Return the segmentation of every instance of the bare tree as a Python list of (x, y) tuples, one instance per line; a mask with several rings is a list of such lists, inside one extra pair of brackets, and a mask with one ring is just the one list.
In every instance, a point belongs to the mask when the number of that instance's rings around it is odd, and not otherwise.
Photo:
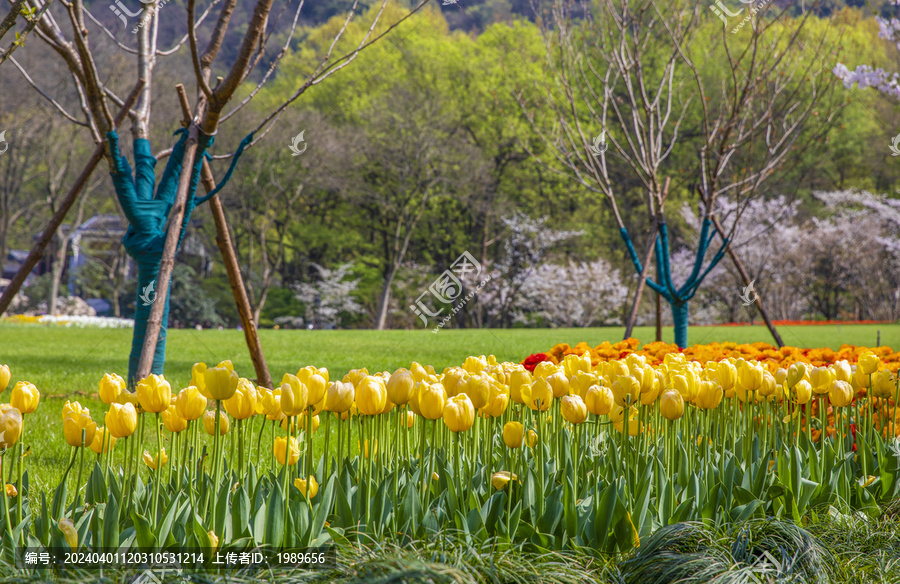
[[(204, 51), (198, 46), (197, 31), (210, 10), (197, 17), (195, 0), (186, 1), (187, 33), (172, 49), (162, 50), (157, 47), (159, 4), (156, 0), (142, 4), (141, 25), (136, 31), (137, 49), (129, 48), (119, 41), (83, 6), (83, 0), (73, 0), (63, 6), (71, 40), (66, 35), (53, 10), (42, 11), (36, 29), (38, 36), (60, 56), (67, 66), (80, 99), (81, 121), (55, 103), (65, 117), (88, 126), (95, 144), (104, 144), (119, 201), (131, 226), (124, 243), (139, 264), (138, 293), (146, 293), (155, 286), (158, 296), (149, 306), (138, 305), (129, 379), (142, 378), (152, 371), (161, 373), (165, 354), (165, 322), (168, 309), (168, 294), (175, 252), (183, 234), (184, 225), (199, 201), (210, 200), (223, 253), (260, 382), (271, 384), (233, 252), (221, 204), (215, 196), (214, 183), (205, 158), (221, 123), (245, 107), (266, 83), (290, 47), (304, 0), (299, 0), (285, 34), (286, 40), (257, 85), (230, 111), (225, 111), (235, 92), (262, 60), (269, 40), (281, 22), (284, 9), (270, 18), (273, 0), (257, 0), (243, 34), (237, 39), (225, 40), (237, 0), (223, 0)], [(158, 57), (171, 54), (184, 46), (189, 47), (196, 88), (196, 102), (192, 109), (185, 95), (179, 95), (189, 125), (176, 145), (154, 157), (149, 148), (152, 80)], [(362, 50), (384, 36), (425, 4), (424, 0), (402, 18), (376, 35), (375, 28), (388, 0), (369, 10), (369, 28), (357, 45), (344, 54), (335, 54), (339, 41), (359, 9), (359, 0), (353, 3), (328, 49), (295, 91), (265, 117), (241, 147), (253, 146), (251, 139), (260, 140), (285, 109), (311, 87), (351, 63)], [(88, 20), (101, 29), (123, 53), (136, 55), (135, 77), (140, 94), (134, 108), (103, 80), (88, 38)], [(120, 154), (114, 120), (107, 104), (111, 101), (124, 108), (131, 119), (135, 150), (136, 175)], [(225, 41), (240, 48), (230, 65), (215, 62)], [(155, 194), (153, 168), (158, 158), (170, 157)], [(212, 193), (203, 199), (194, 196), (201, 174), (205, 188)], [(213, 83), (213, 67), (228, 71)], [(3, 294), (0, 309), (9, 304), (12, 296)], [(32, 0), (42, 10), (46, 2)], [(44, 98), (52, 99), (32, 82)], [(72, 190), (73, 201), (81, 188)]]
[[(529, 112), (534, 127), (551, 150), (555, 169), (570, 176), (591, 191), (606, 198), (640, 279), (627, 323), (628, 336), (645, 282), (672, 306), (677, 344), (687, 344), (688, 304), (706, 275), (725, 255), (732, 232), (725, 230), (714, 213), (719, 196), (743, 203), (760, 194), (761, 184), (800, 155), (806, 146), (797, 143), (833, 80), (820, 78), (828, 67), (820, 56), (828, 53), (824, 36), (815, 47), (801, 46), (798, 35), (809, 15), (786, 24), (786, 9), (766, 22), (761, 18), (742, 35), (732, 35), (710, 16), (706, 6), (685, 0), (663, 3), (653, 0), (602, 0), (596, 4), (555, 1), (544, 22), (553, 24), (543, 29), (553, 84), (544, 89), (544, 100), (555, 113), (556, 127), (544, 130)], [(671, 157), (677, 146), (687, 140), (698, 155), (697, 167), (685, 189), (696, 192), (703, 212), (701, 234), (692, 271), (680, 287), (672, 281), (669, 234), (665, 212), (669, 181), (673, 174)], [(652, 229), (639, 256), (620, 207), (636, 208), (641, 198)], [(613, 170), (623, 168), (638, 181), (639, 189), (622, 189)], [(724, 65), (724, 77), (700, 62), (700, 56)], [(655, 256), (657, 281), (647, 278), (651, 256)], [(709, 259), (706, 254), (716, 235), (721, 239), (717, 250)], [(819, 118), (823, 132), (837, 112)], [(805, 133), (806, 145), (816, 138)], [(740, 265), (732, 249), (731, 260)]]

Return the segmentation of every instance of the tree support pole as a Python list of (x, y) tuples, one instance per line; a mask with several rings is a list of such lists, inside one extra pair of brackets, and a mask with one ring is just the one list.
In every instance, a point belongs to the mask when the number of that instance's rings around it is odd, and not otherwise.
[[(770, 318), (764, 306), (758, 293), (756, 295), (755, 304), (766, 324), (776, 343), (779, 347), (783, 347), (784, 343), (781, 337)], [(727, 250), (728, 254), (739, 273), (745, 286), (749, 286), (751, 282), (750, 278), (743, 265), (735, 253), (733, 246), (728, 245)], [(713, 223), (720, 234), (725, 233), (717, 217), (713, 216)]]
[[(198, 150), (199, 134), (199, 126), (192, 124), (189, 129), (175, 201), (167, 219), (166, 238), (156, 283), (157, 296), (151, 307), (150, 314), (147, 321), (146, 331), (135, 378), (136, 383), (150, 374), (159, 337), (163, 314), (169, 299), (169, 289), (174, 263), (174, 259), (180, 239), (186, 204), (190, 189), (190, 184), (195, 164), (195, 158)], [(207, 104), (202, 101), (199, 107), (201, 115)]]
[[(0, 316), (6, 311), (28, 276), (43, 256), (46, 249), (62, 222), (80, 194), (98, 163), (107, 151), (107, 143), (104, 141), (97, 145), (90, 159), (63, 200), (59, 208), (52, 217), (49, 223), (29, 253), (26, 259), (0, 298)], [(145, 83), (145, 79), (139, 79), (133, 90), (126, 99), (122, 107), (114, 119), (114, 128), (121, 124), (138, 99)]]
[[(216, 228), (216, 241), (223, 259), (242, 324), (244, 335), (257, 376), (257, 384), (269, 388), (274, 388), (253, 317), (251, 308), (230, 236), (222, 204), (217, 194), (208, 201)], [(201, 181), (206, 192), (211, 192), (216, 186), (208, 161), (204, 160), (201, 175)], [(189, 124), (191, 116), (189, 102), (183, 86), (178, 84), (177, 89), (185, 123)]]

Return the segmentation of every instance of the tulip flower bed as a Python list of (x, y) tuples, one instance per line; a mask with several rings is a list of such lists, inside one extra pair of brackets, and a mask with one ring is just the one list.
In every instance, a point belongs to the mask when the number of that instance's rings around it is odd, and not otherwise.
[[(587, 351), (536, 363), (532, 371), (518, 363), (499, 363), (492, 357), (468, 357), (462, 365), (439, 372), (417, 363), (390, 373), (354, 369), (338, 381), (312, 365), (284, 375), (278, 388), (263, 388), (240, 376), (227, 360), (212, 368), (197, 362), (188, 386), (176, 391), (163, 376), (150, 375), (129, 392), (123, 379), (112, 372), (99, 380), (99, 397), (109, 408), (96, 416), (76, 402), (66, 402), (58, 429), (31, 427), (26, 420), (40, 405), (40, 391), (25, 380), (15, 380), (7, 404), (0, 404), (1, 474), (10, 478), (3, 501), (3, 561), (13, 549), (140, 550), (204, 550), (206, 559), (195, 568), (213, 569), (211, 552), (314, 548), (386, 541), (402, 546), (428, 545), (450, 534), (468, 546), (518, 546), (531, 551), (622, 555), (660, 547), (655, 531), (675, 538), (673, 524), (698, 520), (714, 531), (732, 524), (769, 518), (800, 525), (822, 509), (844, 516), (880, 517), (900, 494), (900, 386), (883, 352), (859, 351), (854, 364), (841, 360), (818, 368), (799, 361), (773, 371), (766, 362), (729, 357), (701, 364), (676, 351), (657, 362), (633, 351), (622, 359), (604, 360)], [(49, 496), (29, 490), (27, 446), (35, 432), (59, 431), (72, 449), (68, 473), (77, 473), (73, 490), (64, 479)], [(0, 365), (0, 391), (11, 385), (12, 371)], [(260, 451), (262, 435), (271, 437), (272, 450)], [(201, 448), (201, 434), (212, 438), (212, 449)], [(316, 449), (312, 433), (325, 436)]]
[(842, 360), (854, 365), (863, 353), (875, 353), (887, 368), (895, 373), (900, 369), (900, 354), (885, 346), (873, 348), (843, 344), (837, 351), (829, 348), (800, 348), (791, 346), (777, 347), (765, 342), (741, 343), (732, 342), (700, 344), (683, 349), (674, 344), (659, 342), (651, 342), (638, 349), (639, 341), (633, 337), (616, 343), (604, 342), (594, 347), (582, 341), (573, 347), (565, 343), (557, 344), (545, 353), (532, 354), (521, 363), (532, 372), (539, 362), (548, 361), (558, 365), (567, 355), (582, 355), (590, 351), (593, 367), (602, 361), (623, 359), (632, 354), (646, 358), (649, 363), (655, 365), (662, 363), (666, 355), (673, 353), (682, 353), (687, 360), (703, 363), (728, 359), (738, 359), (760, 361), (771, 372), (798, 362), (816, 366), (827, 366)]

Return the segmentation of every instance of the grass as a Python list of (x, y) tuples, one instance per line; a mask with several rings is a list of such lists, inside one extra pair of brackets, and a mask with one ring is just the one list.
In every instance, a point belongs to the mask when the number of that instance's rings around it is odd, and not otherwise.
[[(61, 408), (67, 399), (77, 400), (90, 410), (100, 426), (107, 407), (97, 398), (98, 382), (106, 372), (127, 373), (132, 331), (128, 329), (84, 329), (49, 326), (0, 324), (0, 362), (11, 366), (13, 384), (20, 379), (33, 382), (42, 392), (42, 402), (36, 413), (26, 416), (26, 442), (32, 448), (26, 460), (31, 485), (37, 489), (51, 490), (60, 481), (71, 451), (61, 434)], [(259, 332), (270, 370), (276, 383), (284, 372), (295, 372), (307, 363), (327, 367), (333, 379), (339, 379), (350, 369), (366, 366), (371, 372), (406, 367), (414, 360), (440, 369), (461, 363), (469, 355), (494, 354), (500, 360), (520, 361), (531, 353), (543, 351), (562, 341), (573, 345), (583, 340), (593, 345), (621, 340), (624, 330), (618, 327), (579, 329), (449, 329), (435, 334), (427, 330), (407, 331), (347, 330), (343, 331), (265, 330)], [(212, 364), (231, 358), (237, 371), (252, 378), (253, 369), (241, 331), (232, 330), (203, 330), (184, 329), (168, 331), (166, 374), (175, 393), (189, 383), (191, 366), (199, 360)], [(842, 344), (874, 345), (879, 330), (882, 344), (900, 347), (900, 325), (824, 325), (779, 327), (785, 342), (803, 347), (827, 346), (836, 349)], [(772, 341), (764, 326), (718, 327), (691, 327), (689, 335), (690, 343)], [(634, 337), (652, 341), (655, 333), (651, 327), (637, 327)], [(674, 336), (670, 327), (663, 330), (663, 340), (671, 342)], [(270, 432), (264, 432), (263, 449), (270, 448)], [(321, 448), (322, 434), (316, 434), (317, 447)]]
[[(705, 566), (707, 582), (751, 581), (747, 575), (763, 565), (768, 581), (787, 581), (780, 576), (805, 572), (823, 563), (805, 564), (783, 542), (752, 555), (736, 556), (737, 532), (694, 526), (685, 546), (674, 553), (665, 545), (666, 558), (653, 557), (650, 539), (636, 555), (614, 564), (588, 556), (537, 556), (516, 550), (474, 550), (452, 544), (446, 549), (428, 543), (404, 548), (382, 546), (375, 550), (356, 550), (341, 559), (338, 572), (285, 575), (277, 581), (402, 582), (635, 582), (650, 583), (649, 571), (637, 579), (640, 570), (679, 572), (678, 562), (692, 561)], [(66, 399), (76, 399), (91, 410), (100, 426), (107, 407), (96, 396), (98, 380), (109, 370), (126, 374), (131, 330), (74, 329), (46, 326), (0, 324), (0, 362), (11, 366), (13, 383), (24, 378), (36, 384), (43, 394), (41, 407), (26, 418), (27, 465), (32, 490), (50, 492), (59, 482), (71, 451), (62, 438), (60, 411)], [(618, 341), (624, 332), (621, 328), (583, 329), (445, 330), (436, 335), (428, 331), (261, 331), (261, 339), (274, 379), (308, 364), (327, 367), (335, 380), (350, 369), (365, 366), (372, 372), (407, 366), (414, 360), (441, 368), (462, 362), (467, 355), (494, 354), (500, 360), (519, 361), (531, 353), (544, 351), (557, 343)], [(785, 532), (780, 535), (828, 560), (831, 582), (900, 582), (900, 510), (894, 509), (877, 522), (855, 517), (835, 519), (825, 514), (803, 532)], [(200, 360), (211, 364), (230, 358), (239, 372), (251, 377), (253, 370), (241, 333), (233, 330), (174, 330), (169, 333), (166, 374), (176, 392), (189, 382), (191, 365)], [(785, 341), (796, 346), (839, 348), (840, 344), (874, 345), (879, 331), (882, 345), (900, 347), (900, 325), (829, 325), (779, 327)], [(691, 327), (689, 338), (692, 343), (772, 341), (767, 330), (759, 326), (739, 327)], [(647, 327), (635, 329), (637, 339), (651, 340), (655, 332)], [(262, 450), (271, 453), (270, 432), (265, 431)], [(672, 328), (664, 330), (663, 340), (672, 342)], [(317, 449), (321, 449), (322, 432), (315, 435)], [(728, 566), (727, 572), (714, 577), (713, 571)], [(70, 493), (75, 481), (74, 472), (70, 474)], [(237, 574), (229, 581), (243, 581)]]

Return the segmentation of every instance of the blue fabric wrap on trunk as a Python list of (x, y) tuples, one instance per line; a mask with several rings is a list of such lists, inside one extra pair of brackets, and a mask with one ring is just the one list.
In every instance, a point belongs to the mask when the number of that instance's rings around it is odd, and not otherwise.
[[(119, 154), (117, 133), (113, 131), (107, 133), (113, 160), (112, 180), (118, 199), (130, 224), (122, 241), (127, 252), (136, 262), (138, 270), (138, 286), (135, 303), (135, 323), (128, 375), (129, 385), (133, 385), (147, 328), (147, 323), (156, 294), (155, 285), (159, 272), (166, 237), (167, 219), (175, 202), (184, 156), (188, 132), (183, 129), (178, 131), (181, 135), (173, 149), (154, 196), (156, 158), (152, 157), (149, 140), (136, 138), (133, 142), (135, 166), (134, 175), (126, 158)], [(197, 200), (195, 196), (205, 152), (213, 144), (213, 137), (200, 133), (179, 238), (179, 247)], [(169, 295), (167, 294), (161, 321), (161, 327), (155, 350), (151, 373), (162, 374), (165, 358), (166, 336), (169, 310)]]

